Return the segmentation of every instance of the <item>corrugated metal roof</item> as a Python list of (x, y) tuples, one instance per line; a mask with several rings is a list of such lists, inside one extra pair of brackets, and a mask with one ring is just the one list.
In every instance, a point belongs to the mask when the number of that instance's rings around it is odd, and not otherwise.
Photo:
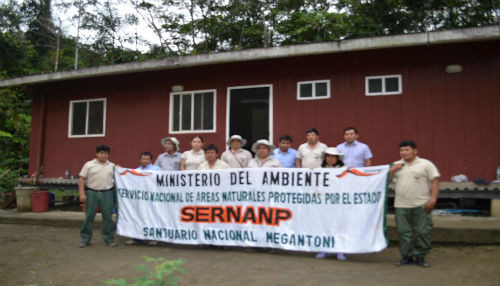
[(355, 51), (382, 49), (402, 47), (419, 46), (454, 43), (495, 40), (500, 40), (500, 26), (482, 27), (410, 34), (366, 38), (309, 44), (256, 49), (208, 54), (183, 56), (113, 65), (96, 67), (70, 71), (66, 71), (22, 77), (4, 80), (0, 80), (0, 87), (9, 87), (14, 86), (46, 83), (50, 82), (124, 74), (198, 66), (259, 60), (304, 56)]

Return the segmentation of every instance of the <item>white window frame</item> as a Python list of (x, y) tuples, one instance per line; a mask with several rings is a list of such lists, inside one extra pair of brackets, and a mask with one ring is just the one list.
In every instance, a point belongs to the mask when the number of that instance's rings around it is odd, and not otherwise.
[[(305, 81), (301, 81), (297, 82), (297, 100), (318, 100), (327, 99), (331, 98), (330, 83), (330, 79), (326, 79), (324, 80)], [(303, 84), (312, 84), (312, 97), (300, 97), (300, 85)], [(327, 85), (327, 96), (319, 97), (316, 96), (316, 83), (326, 83)]]
[[(217, 94), (216, 89), (209, 89), (205, 90), (197, 90), (177, 92), (170, 92), (170, 105), (169, 112), (170, 110), (169, 123), (169, 133), (174, 134), (178, 134), (201, 133), (216, 133), (217, 115), (216, 111), (217, 99)], [(211, 91), (213, 94), (213, 128), (210, 130), (193, 130), (194, 122), (194, 102), (193, 95), (196, 93), (206, 93)], [(174, 113), (173, 111), (174, 105), (173, 101), (173, 96), (178, 94), (180, 95), (191, 94), (192, 99), (191, 102), (191, 130), (185, 130), (173, 131), (173, 117)], [(180, 110), (180, 119), (179, 123), (182, 124), (182, 108)], [(182, 95), (181, 97), (181, 107), (182, 107)]]
[[(97, 137), (105, 137), (106, 131), (106, 117), (107, 103), (107, 99), (105, 98), (97, 98), (93, 99), (75, 100), (70, 100), (69, 105), (69, 109), (68, 132), (68, 137), (70, 138), (74, 138)], [(88, 134), (89, 109), (90, 104), (88, 103), (95, 101), (103, 101), (103, 133), (101, 134)], [(73, 103), (80, 103), (82, 102), (86, 102), (87, 104), (86, 116), (85, 120), (85, 134), (81, 135), (71, 135), (72, 129), (73, 107)]]
[[(365, 77), (365, 95), (368, 96), (391, 95), (398, 94), (402, 94), (403, 90), (402, 83), (402, 78), (401, 74), (396, 74), (394, 75), (373, 76), (371, 76)], [(388, 78), (398, 78), (398, 83), (399, 89), (398, 91), (388, 92), (386, 90), (385, 83), (385, 79)], [(382, 92), (369, 92), (369, 80), (371, 79), (381, 79), (382, 81)]]

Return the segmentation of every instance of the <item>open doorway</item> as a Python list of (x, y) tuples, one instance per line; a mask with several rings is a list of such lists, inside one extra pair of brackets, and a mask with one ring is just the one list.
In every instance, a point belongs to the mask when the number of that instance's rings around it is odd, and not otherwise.
[(240, 135), (248, 141), (247, 145), (243, 147), (250, 151), (252, 144), (259, 139), (268, 139), (272, 143), (272, 85), (261, 85), (259, 86), (234, 87), (228, 88), (228, 107), (227, 130), (226, 139), (235, 134)]

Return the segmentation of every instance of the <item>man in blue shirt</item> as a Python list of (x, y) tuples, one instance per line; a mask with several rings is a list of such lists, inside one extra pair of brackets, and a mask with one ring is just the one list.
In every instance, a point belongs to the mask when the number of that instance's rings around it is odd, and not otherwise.
[[(142, 152), (139, 157), (140, 159), (140, 166), (136, 168), (136, 170), (143, 171), (161, 171), (161, 169), (159, 166), (152, 164), (153, 155), (149, 152)], [(157, 241), (148, 241), (137, 239), (133, 239), (126, 241), (127, 246), (128, 245), (139, 245), (146, 244), (146, 243), (151, 246), (153, 246), (157, 245)]]
[(344, 155), (344, 161), (345, 166), (350, 167), (358, 167), (371, 166), (371, 160), (373, 156), (368, 145), (357, 141), (359, 135), (357, 129), (351, 126), (344, 129), (344, 136), (345, 142), (337, 145), (337, 149)]
[(282, 166), (285, 168), (295, 168), (296, 164), (296, 158), (297, 150), (294, 149), (290, 147), (292, 142), (292, 140), (291, 136), (287, 135), (282, 135), (279, 139), (279, 148), (274, 149), (273, 153), (273, 157), (281, 162)]
[(153, 155), (149, 152), (142, 152), (139, 157), (141, 165), (137, 168), (137, 170), (154, 171), (161, 171), (161, 169), (159, 166), (152, 164)]

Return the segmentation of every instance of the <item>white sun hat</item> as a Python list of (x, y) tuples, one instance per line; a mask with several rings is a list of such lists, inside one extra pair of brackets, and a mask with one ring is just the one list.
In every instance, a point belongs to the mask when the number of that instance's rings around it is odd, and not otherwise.
[(243, 138), (239, 135), (233, 135), (226, 141), (228, 142), (226, 142), (229, 147), (231, 143), (234, 140), (238, 140), (240, 141), (242, 146), (246, 145), (247, 141), (247, 140)]
[(328, 147), (322, 154), (322, 156), (323, 160), (326, 154), (333, 155), (337, 155), (339, 158), (339, 160), (343, 161), (344, 155), (338, 151), (339, 150), (335, 147)]
[(255, 154), (257, 151), (257, 149), (259, 145), (265, 145), (269, 148), (271, 153), (274, 149), (274, 146), (266, 139), (259, 139), (259, 140), (255, 142), (252, 146), (252, 150)]

